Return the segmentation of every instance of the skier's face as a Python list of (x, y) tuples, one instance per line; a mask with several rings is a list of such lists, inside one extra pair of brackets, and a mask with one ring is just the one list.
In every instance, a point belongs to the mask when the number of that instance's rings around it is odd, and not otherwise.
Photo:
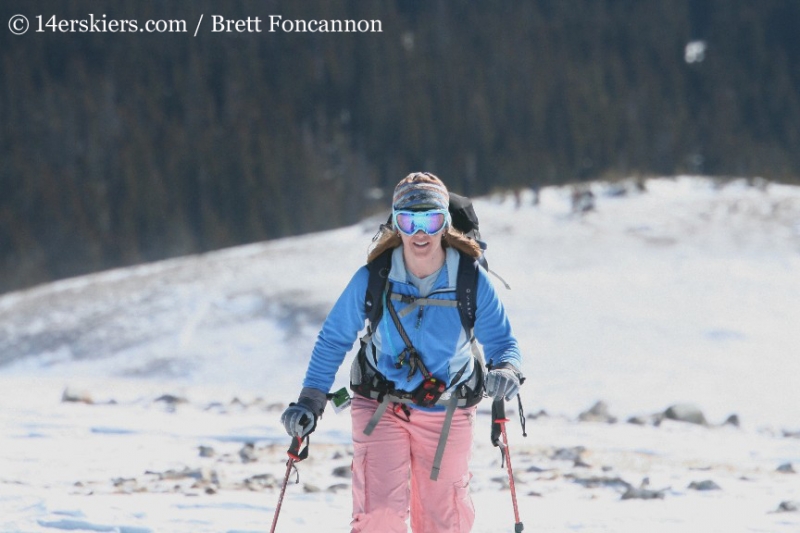
[(411, 261), (412, 273), (415, 266), (440, 259), (443, 254), (442, 239), (442, 234), (433, 235), (429, 235), (422, 231), (418, 232), (410, 236), (400, 233), (404, 248), (404, 257), (407, 261)]

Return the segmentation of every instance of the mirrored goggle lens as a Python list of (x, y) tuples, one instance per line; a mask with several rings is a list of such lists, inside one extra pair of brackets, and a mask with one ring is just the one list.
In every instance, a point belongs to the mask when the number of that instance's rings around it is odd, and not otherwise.
[(395, 224), (398, 229), (407, 235), (412, 235), (419, 231), (422, 231), (429, 235), (433, 235), (439, 232), (444, 228), (447, 219), (445, 211), (425, 211), (421, 212), (401, 211), (397, 211), (394, 215)]

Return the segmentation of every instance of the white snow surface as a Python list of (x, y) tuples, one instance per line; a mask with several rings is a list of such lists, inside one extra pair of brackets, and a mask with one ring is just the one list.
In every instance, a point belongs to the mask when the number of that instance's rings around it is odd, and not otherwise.
[[(508, 291), (496, 282), (523, 352), (526, 381), (521, 394), (527, 418), (527, 437), (523, 437), (514, 402), (508, 404), (511, 422), (507, 425), (521, 518), (527, 532), (800, 532), (800, 512), (778, 512), (800, 498), (800, 188), (746, 179), (724, 184), (706, 177), (649, 178), (643, 192), (630, 183), (591, 183), (596, 209), (582, 214), (571, 213), (570, 187), (541, 189), (537, 205), (532, 191), (476, 199), (490, 266), (512, 286)], [(322, 319), (365, 257), (379, 217), (351, 227), (79, 277), (0, 296), (0, 532), (104, 531), (129, 533), (174, 532), (263, 532), (271, 529), (289, 442), (278, 420), (284, 406), (295, 399)], [(298, 464), (300, 484), (291, 476), (276, 531), (349, 532), (349, 415), (328, 410), (312, 438), (309, 459)], [(477, 516), (474, 532), (509, 532), (515, 526), (507, 473), (489, 439), (488, 401), (483, 403), (476, 424), (471, 488)], [(668, 420), (659, 425), (627, 423), (630, 417), (646, 417), (679, 403), (696, 405), (709, 421), (706, 426)], [(576, 417), (602, 399), (618, 422), (579, 422)], [(659, 493), (656, 499), (622, 499), (626, 487), (642, 485)], [(351, 353), (338, 373), (336, 387), (346, 386)], [(694, 490), (690, 483), (712, 480), (719, 490)], [(722, 424), (731, 413), (738, 415), (740, 426)], [(571, 449), (581, 461), (563, 458)], [(62, 401), (67, 394), (86, 401)]]

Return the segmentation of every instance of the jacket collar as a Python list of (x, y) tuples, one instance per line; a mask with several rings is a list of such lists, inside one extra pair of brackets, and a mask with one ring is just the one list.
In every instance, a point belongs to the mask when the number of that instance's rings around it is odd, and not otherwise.
[[(406, 269), (403, 257), (403, 246), (401, 245), (393, 250), (389, 278), (393, 282), (408, 284), (408, 273)], [(450, 246), (445, 249), (446, 256), (445, 265), (447, 276), (447, 288), (455, 290), (458, 270), (458, 264), (460, 257), (458, 252)]]

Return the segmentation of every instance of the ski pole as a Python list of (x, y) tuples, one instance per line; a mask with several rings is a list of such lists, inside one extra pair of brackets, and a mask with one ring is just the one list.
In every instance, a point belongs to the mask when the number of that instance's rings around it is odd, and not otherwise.
[[(295, 468), (295, 463), (304, 460), (308, 455), (308, 437), (302, 437), (298, 436), (293, 438), (290, 446), (287, 452), (288, 456), (286, 472), (283, 481), (270, 532), (271, 533), (275, 532), (278, 519), (285, 493), (288, 482), (292, 469)], [(305, 440), (305, 447), (302, 446)]]
[[(505, 425), (508, 421), (505, 415), (505, 406), (503, 398), (493, 401), (492, 408), (492, 417), (493, 421), (492, 430), (492, 441), (494, 445), (500, 447), (502, 457), (505, 462), (509, 479), (509, 485), (511, 493), (515, 520), (515, 533), (521, 533), (524, 528), (520, 518), (510, 453)], [(502, 436), (502, 442), (500, 442), (500, 436)]]

